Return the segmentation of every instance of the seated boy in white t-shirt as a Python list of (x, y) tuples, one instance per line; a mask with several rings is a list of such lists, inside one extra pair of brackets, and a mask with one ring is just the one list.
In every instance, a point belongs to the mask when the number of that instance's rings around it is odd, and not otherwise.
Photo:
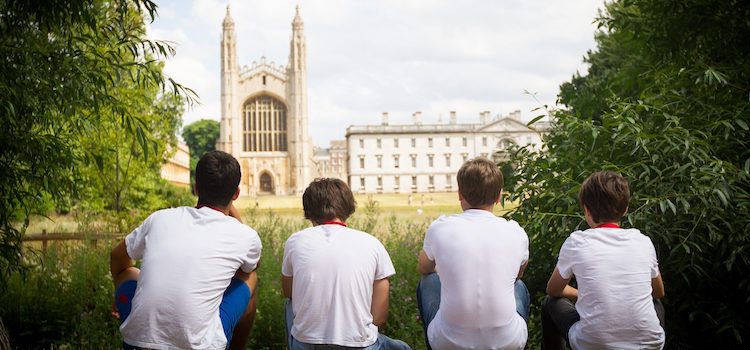
[[(195, 189), (198, 196), (198, 207), (181, 207), (161, 210), (152, 214), (137, 228), (115, 247), (111, 254), (111, 271), (116, 288), (115, 297), (116, 314), (122, 321), (120, 328), (126, 349), (140, 348), (159, 349), (225, 349), (231, 344), (231, 349), (244, 349), (252, 324), (255, 312), (256, 269), (261, 255), (261, 242), (257, 233), (249, 227), (241, 223), (239, 214), (232, 203), (239, 195), (240, 167), (236, 159), (225, 152), (213, 151), (204, 155), (197, 164)], [(132, 259), (141, 260), (141, 269), (135, 268)]]
[[(578, 196), (590, 229), (572, 232), (560, 249), (558, 263), (547, 284), (547, 292), (542, 309), (543, 349), (563, 349), (567, 340), (573, 349), (662, 349), (665, 341), (663, 326), (664, 313), (662, 304), (658, 299), (664, 297), (664, 286), (659, 270), (654, 246), (649, 238), (636, 229), (621, 229), (618, 223), (627, 211), (630, 196), (628, 182), (620, 175), (612, 171), (601, 171), (591, 175), (582, 184)], [(575, 275), (578, 288), (567, 285)]]
[(391, 339), (378, 332), (384, 328), (388, 315), (389, 277), (396, 273), (388, 253), (380, 241), (369, 234), (346, 227), (346, 220), (355, 210), (356, 203), (348, 186), (340, 179), (315, 179), (303, 193), (303, 205), (305, 218), (311, 221), (314, 226), (292, 234), (285, 244), (282, 271), (282, 288), (284, 296), (291, 299), (285, 302), (285, 315), (289, 350), (338, 348), (387, 349), (410, 350), (409, 346), (401, 341)]
[(500, 201), (503, 182), (502, 174), (494, 163), (485, 158), (476, 158), (463, 164), (457, 174), (458, 196), (464, 213), (437, 218), (428, 228), (418, 262), (418, 270), (423, 275), (417, 290), (418, 307), (424, 327), (428, 349), (523, 349), (527, 340), (527, 327), (530, 299), (528, 290), (520, 279), (528, 261), (528, 238), (524, 230), (514, 221), (508, 221), (493, 214), (494, 205)]

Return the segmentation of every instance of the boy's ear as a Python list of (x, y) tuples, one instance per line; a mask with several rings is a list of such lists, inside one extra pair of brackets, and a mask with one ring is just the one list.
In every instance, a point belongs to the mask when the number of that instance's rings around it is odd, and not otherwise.
[(240, 188), (238, 187), (237, 187), (234, 194), (232, 198), (233, 201), (237, 199), (239, 196), (240, 192)]
[(501, 190), (498, 195), (496, 199), (495, 200), (495, 204), (501, 203), (500, 202), (502, 197), (502, 190)]

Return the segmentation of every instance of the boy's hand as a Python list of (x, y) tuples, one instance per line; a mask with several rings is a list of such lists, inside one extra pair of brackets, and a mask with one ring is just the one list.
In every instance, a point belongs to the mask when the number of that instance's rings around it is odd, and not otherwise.
[(235, 218), (236, 219), (241, 223), (243, 222), (239, 211), (234, 205), (232, 201), (229, 205), (228, 210), (228, 215)]

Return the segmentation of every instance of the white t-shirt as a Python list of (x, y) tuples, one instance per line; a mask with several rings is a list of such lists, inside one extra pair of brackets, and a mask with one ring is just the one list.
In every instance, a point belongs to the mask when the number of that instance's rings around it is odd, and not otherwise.
[(159, 349), (224, 349), (227, 342), (219, 316), (219, 307), (224, 293), (236, 271), (240, 268), (247, 273), (256, 268), (261, 252), (261, 243), (257, 232), (233, 218), (208, 207), (197, 209), (188, 206), (157, 211), (148, 217), (142, 224), (125, 238), (127, 253), (133, 259), (142, 259), (141, 271), (130, 314), (120, 327), (125, 342), (136, 347)]
[(528, 258), (528, 238), (524, 230), (514, 221), (508, 221), (484, 210), (469, 209), (460, 214), (440, 217), (430, 225), (425, 237), (423, 249), (429, 259), (435, 261), (441, 284), (441, 298), (438, 312), (428, 328), (428, 339), (433, 349), (523, 349), (528, 335), (525, 320), (517, 313), (514, 291), (514, 285), (520, 268)]
[(295, 316), (291, 332), (292, 336), (298, 341), (311, 344), (332, 344), (350, 347), (364, 347), (374, 344), (378, 335), (378, 328), (372, 322), (371, 307), (374, 281), (389, 277), (395, 274), (395, 270), (388, 254), (383, 245), (374, 237), (366, 233), (338, 225), (329, 224), (312, 227), (293, 234), (285, 243), (282, 271), (283, 276), (293, 277), (292, 305)]
[(579, 293), (575, 306), (581, 318), (569, 330), (569, 339), (573, 349), (661, 349), (665, 341), (665, 335), (655, 311), (652, 295), (652, 279), (659, 275), (658, 264), (654, 247), (650, 239), (636, 229), (602, 228), (595, 228), (582, 231), (574, 231), (566, 240), (561, 248), (557, 266), (562, 278), (569, 279), (575, 274)]

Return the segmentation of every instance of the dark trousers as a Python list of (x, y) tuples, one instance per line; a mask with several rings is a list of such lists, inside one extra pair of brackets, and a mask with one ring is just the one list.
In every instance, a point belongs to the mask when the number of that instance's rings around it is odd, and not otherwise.
[[(569, 344), (568, 333), (573, 324), (579, 321), (580, 317), (575, 308), (575, 304), (567, 298), (554, 298), (546, 295), (542, 305), (542, 330), (543, 336), (542, 345), (542, 349), (547, 350), (552, 350), (565, 349), (567, 342)], [(665, 311), (662, 302), (658, 299), (654, 299), (654, 305), (661, 327), (665, 330)]]

